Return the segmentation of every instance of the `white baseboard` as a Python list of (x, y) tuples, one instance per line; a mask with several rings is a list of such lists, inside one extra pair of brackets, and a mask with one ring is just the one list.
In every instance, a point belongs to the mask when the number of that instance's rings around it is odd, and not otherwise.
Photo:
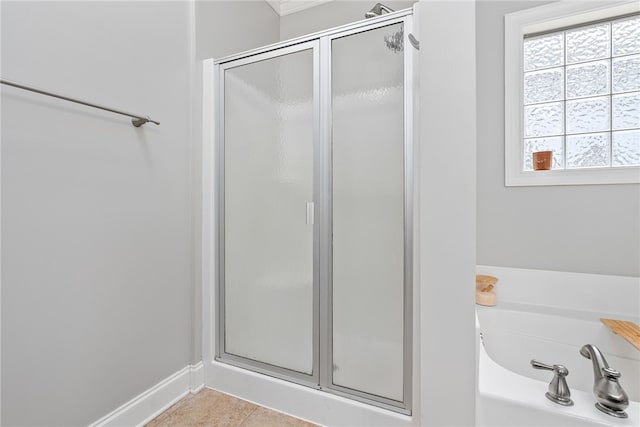
[(115, 426), (141, 426), (153, 419), (189, 393), (196, 393), (204, 387), (204, 372), (202, 360), (194, 365), (189, 365), (175, 373), (90, 425), (90, 427)]
[(199, 361), (197, 364), (189, 366), (190, 372), (190, 392), (193, 394), (197, 393), (204, 388), (204, 371), (203, 362)]

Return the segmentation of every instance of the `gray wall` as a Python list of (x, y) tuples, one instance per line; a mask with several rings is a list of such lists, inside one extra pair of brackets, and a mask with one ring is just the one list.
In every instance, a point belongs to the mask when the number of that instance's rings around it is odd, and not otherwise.
[(636, 184), (532, 187), (504, 187), (504, 14), (544, 4), (539, 1), (478, 1), (476, 11), (477, 96), (477, 263), (487, 265), (605, 274), (640, 276), (640, 186)]
[(218, 58), (262, 46), (277, 42), (279, 35), (279, 17), (276, 13), (264, 0), (246, 1), (231, 0), (227, 1), (207, 1), (197, 0), (196, 5), (196, 59)]
[(133, 128), (127, 118), (4, 87), (2, 91), (2, 404), (4, 425), (76, 425), (90, 423), (189, 363), (191, 323), (191, 205), (189, 117), (189, 56), (188, 5), (180, 3), (26, 2), (2, 2), (2, 77), (151, 116), (163, 124)]
[[(127, 118), (5, 87), (2, 91), (2, 425), (84, 425), (91, 423), (200, 357), (199, 312), (198, 255), (199, 187), (199, 130), (198, 77), (199, 63), (193, 61), (196, 48), (200, 57), (225, 54), (278, 40), (277, 17), (263, 1), (197, 3), (200, 42), (196, 47), (193, 5), (188, 2), (2, 2), (2, 77), (132, 111), (148, 114), (162, 123), (135, 129)], [(238, 22), (252, 22), (259, 22), (248, 31)], [(266, 22), (261, 21), (265, 11), (271, 14)]]
[[(365, 19), (363, 14), (372, 8), (377, 2), (376, 0), (366, 1), (350, 1), (336, 0), (305, 10), (281, 17), (280, 22), (280, 40), (285, 40), (297, 37), (349, 23)], [(382, 3), (395, 10), (405, 9), (411, 7), (416, 1), (409, 1), (389, 0)]]

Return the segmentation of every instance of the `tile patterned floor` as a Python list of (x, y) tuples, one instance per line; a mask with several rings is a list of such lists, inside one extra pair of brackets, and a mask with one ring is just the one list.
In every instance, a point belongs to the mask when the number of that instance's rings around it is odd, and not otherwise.
[(252, 403), (209, 389), (205, 388), (194, 395), (189, 395), (179, 401), (146, 425), (146, 427), (182, 427), (201, 426), (230, 427), (234, 426), (251, 427), (315, 427), (315, 425), (259, 406)]

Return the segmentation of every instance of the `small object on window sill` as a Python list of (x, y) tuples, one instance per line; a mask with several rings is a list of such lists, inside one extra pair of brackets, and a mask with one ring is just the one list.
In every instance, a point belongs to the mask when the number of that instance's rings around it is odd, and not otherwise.
[(540, 151), (533, 153), (533, 166), (535, 171), (542, 170), (550, 170), (552, 166), (552, 157), (553, 151)]
[(496, 295), (493, 289), (498, 280), (496, 277), (485, 275), (476, 275), (476, 304), (486, 306), (496, 306)]

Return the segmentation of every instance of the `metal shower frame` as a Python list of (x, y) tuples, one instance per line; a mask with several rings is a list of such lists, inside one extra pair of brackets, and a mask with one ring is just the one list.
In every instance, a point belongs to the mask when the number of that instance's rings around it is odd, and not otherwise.
[[(215, 337), (212, 343), (212, 353), (217, 361), (300, 384), (404, 414), (411, 415), (412, 403), (413, 327), (413, 156), (414, 145), (413, 126), (413, 75), (415, 56), (414, 44), (411, 40), (413, 28), (413, 9), (406, 9), (283, 42), (214, 60), (214, 83), (218, 95), (214, 105), (216, 165), (214, 198), (216, 209), (215, 275)], [(224, 70), (309, 49), (313, 51), (314, 74), (313, 79), (314, 111), (314, 181), (315, 221), (313, 232), (313, 369), (310, 375), (242, 357), (225, 352), (224, 257)], [(333, 349), (332, 324), (332, 259), (331, 238), (332, 232), (331, 107), (331, 42), (336, 39), (399, 23), (404, 25), (404, 250), (403, 400), (399, 401), (332, 384)]]

